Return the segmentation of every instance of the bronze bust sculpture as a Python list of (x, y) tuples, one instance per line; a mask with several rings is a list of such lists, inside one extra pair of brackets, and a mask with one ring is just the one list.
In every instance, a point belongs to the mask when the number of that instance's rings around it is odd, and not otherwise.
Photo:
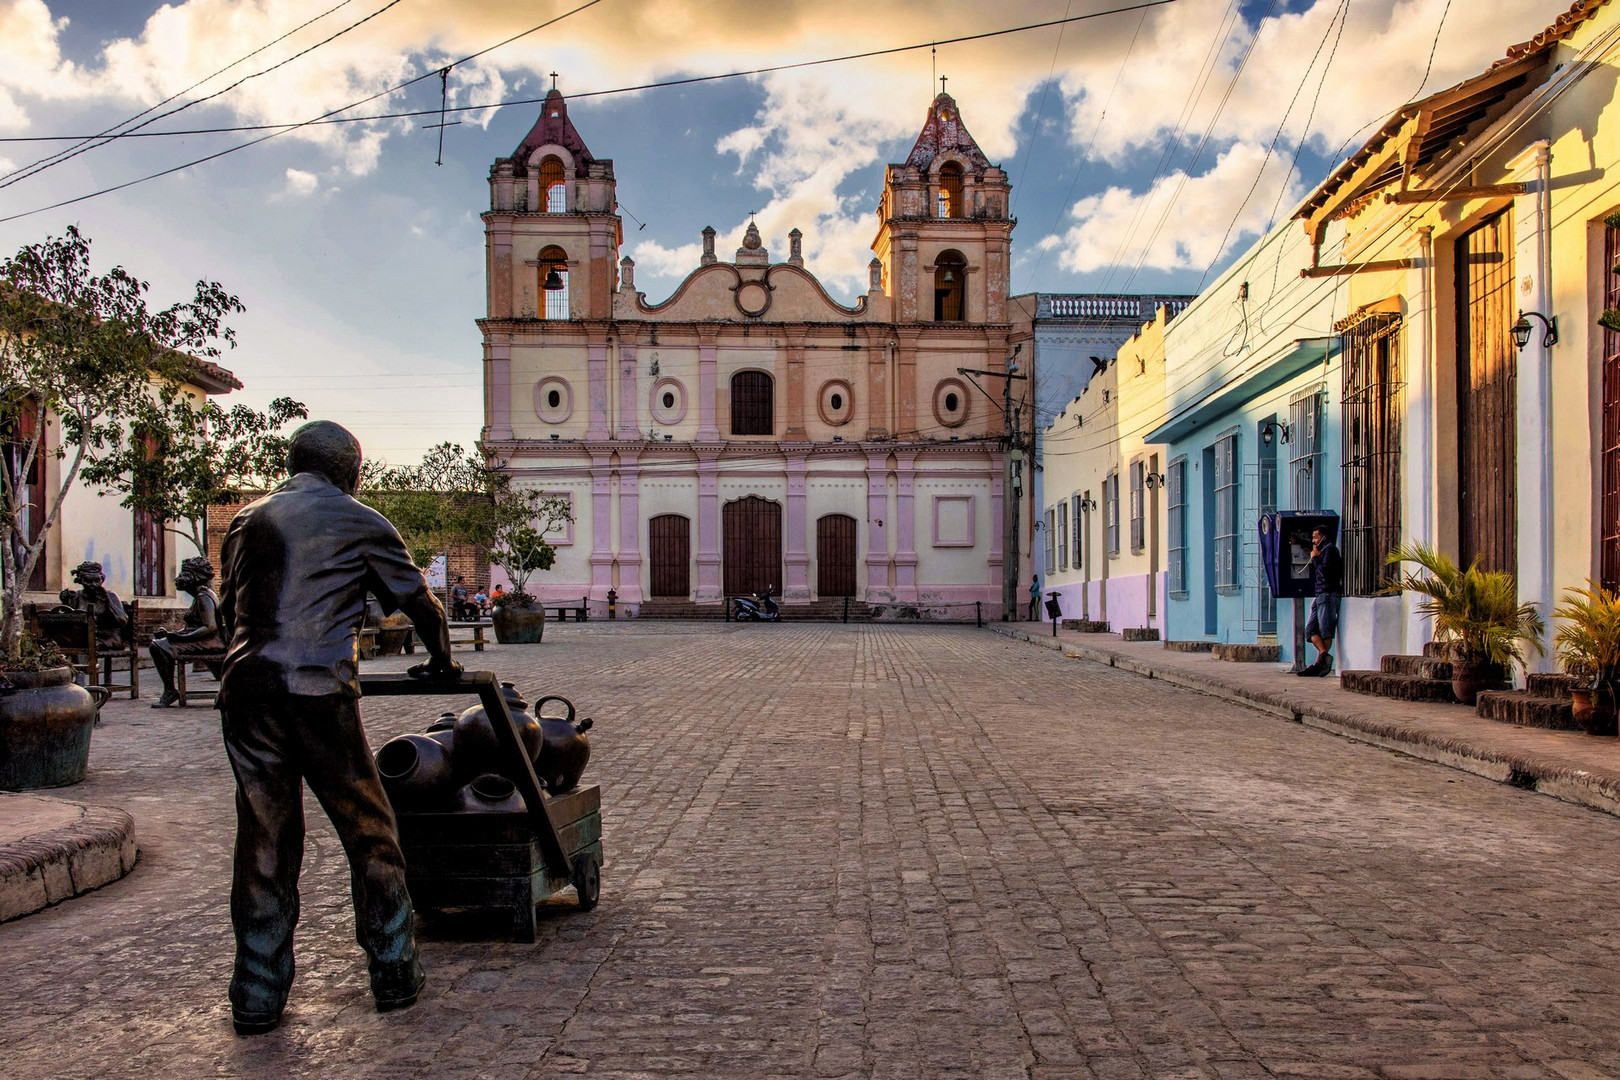
[(302, 786), (306, 781), (333, 822), (350, 861), (357, 938), (369, 957), (370, 982), (379, 1011), (412, 1005), (426, 980), (417, 953), (397, 826), (361, 726), (357, 682), (358, 635), (369, 590), (386, 609), (406, 612), (432, 659), (410, 670), (416, 675), (454, 677), (461, 669), (451, 656), (445, 613), (390, 522), (352, 498), (360, 473), (360, 445), (346, 429), (328, 421), (304, 424), (290, 438), (287, 461), (290, 480), (237, 514), (222, 545), (221, 619), (232, 628), (219, 696), (225, 745), (237, 783), (237, 832), (231, 904), (237, 956), (230, 988), (233, 1022), (239, 1034), (256, 1034), (278, 1026), (293, 977), (292, 933), (298, 917), (297, 889), (304, 839)]
[(177, 664), (198, 656), (217, 656), (224, 646), (218, 615), (218, 598), (211, 587), (215, 574), (211, 561), (201, 556), (185, 559), (175, 579), (177, 589), (192, 596), (193, 600), (184, 617), (184, 629), (171, 633), (163, 629), (156, 630), (148, 649), (165, 691), (151, 707), (156, 708), (172, 707), (180, 701), (173, 674)]

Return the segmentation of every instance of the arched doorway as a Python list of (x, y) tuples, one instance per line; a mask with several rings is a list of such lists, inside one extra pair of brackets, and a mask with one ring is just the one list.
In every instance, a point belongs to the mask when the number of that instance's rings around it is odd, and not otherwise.
[(687, 517), (675, 514), (665, 514), (650, 518), (649, 525), (650, 596), (690, 598), (690, 522)]
[(816, 529), (817, 593), (820, 597), (852, 596), (856, 594), (856, 561), (857, 545), (856, 522), (850, 515), (830, 514), (818, 519)]
[(781, 595), (782, 572), (781, 505), (753, 495), (725, 504), (723, 511), (723, 547), (724, 591), (727, 596), (763, 593), (768, 589), (776, 595)]

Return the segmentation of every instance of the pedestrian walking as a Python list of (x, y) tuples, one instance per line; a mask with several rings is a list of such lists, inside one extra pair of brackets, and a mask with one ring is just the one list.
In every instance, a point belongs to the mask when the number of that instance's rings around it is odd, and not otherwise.
[(1032, 579), (1028, 604), (1028, 620), (1037, 621), (1041, 594), (1041, 587), (1039, 575), (1033, 575)]
[(1318, 651), (1316, 661), (1296, 674), (1307, 677), (1324, 677), (1333, 670), (1331, 648), (1336, 632), (1342, 591), (1343, 559), (1327, 529), (1318, 525), (1312, 532), (1313, 544), (1309, 566), (1313, 576), (1314, 596), (1304, 633)]
[(236, 515), (223, 539), (220, 620), (232, 630), (218, 697), (225, 745), (236, 781), (237, 829), (230, 905), (237, 952), (229, 994), (235, 1031), (250, 1036), (278, 1026), (294, 976), (293, 931), (299, 915), (298, 884), (304, 847), (303, 784), (308, 784), (335, 827), (349, 861), (357, 938), (369, 959), (370, 984), (379, 1012), (413, 1005), (426, 979), (417, 952), (397, 826), (361, 725), (356, 656), (368, 589), (388, 612), (402, 609), (411, 619), (431, 659), (411, 669), (414, 676), (449, 676), (461, 669), (451, 656), (446, 615), (391, 523), (353, 498), (360, 471), (360, 446), (347, 429), (318, 420), (299, 427), (288, 442), (286, 482)]

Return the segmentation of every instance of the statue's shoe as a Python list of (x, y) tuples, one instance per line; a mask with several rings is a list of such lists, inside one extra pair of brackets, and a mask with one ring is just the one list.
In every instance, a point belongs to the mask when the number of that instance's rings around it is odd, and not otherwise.
[(281, 1019), (281, 1012), (267, 1013), (250, 1012), (232, 1009), (232, 1021), (236, 1034), (240, 1036), (250, 1036), (267, 1033), (279, 1026)]
[(410, 1007), (415, 1003), (426, 982), (425, 972), (418, 959), (413, 958), (409, 961), (383, 967), (374, 972), (372, 978), (372, 989), (379, 1013)]

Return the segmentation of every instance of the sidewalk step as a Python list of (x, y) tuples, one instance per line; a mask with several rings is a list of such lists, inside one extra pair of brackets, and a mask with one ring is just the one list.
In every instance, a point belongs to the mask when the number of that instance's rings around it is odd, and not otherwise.
[(1159, 641), (1161, 632), (1156, 628), (1142, 627), (1140, 628), (1124, 628), (1121, 632), (1122, 640), (1128, 642), (1144, 642)]
[(1566, 698), (1536, 696), (1531, 691), (1480, 691), (1475, 711), (1480, 717), (1521, 726), (1558, 730), (1580, 730), (1571, 713), (1571, 702)]
[(1530, 694), (1539, 697), (1562, 700), (1566, 703), (1570, 701), (1572, 689), (1581, 685), (1579, 680), (1574, 677), (1560, 673), (1531, 673), (1527, 679), (1527, 689)]
[(1353, 692), (1405, 701), (1455, 702), (1449, 680), (1428, 679), (1415, 675), (1390, 673), (1366, 670), (1349, 670), (1341, 673), (1341, 688)]
[(1430, 641), (1423, 646), (1423, 655), (1430, 658), (1444, 660), (1449, 660), (1450, 654), (1450, 643)]
[(1235, 662), (1280, 662), (1280, 645), (1240, 644), (1223, 644), (1215, 644), (1211, 651), (1213, 659)]
[(1162, 645), (1166, 650), (1187, 653), (1211, 652), (1217, 643), (1203, 640), (1165, 640)]
[(1381, 658), (1380, 671), (1387, 674), (1402, 674), (1443, 681), (1449, 681), (1452, 677), (1451, 665), (1449, 661), (1425, 655), (1420, 656), (1412, 655), (1388, 654)]
[(1103, 634), (1110, 633), (1109, 623), (1103, 621), (1084, 619), (1062, 619), (1060, 628), (1083, 633), (1099, 633)]

